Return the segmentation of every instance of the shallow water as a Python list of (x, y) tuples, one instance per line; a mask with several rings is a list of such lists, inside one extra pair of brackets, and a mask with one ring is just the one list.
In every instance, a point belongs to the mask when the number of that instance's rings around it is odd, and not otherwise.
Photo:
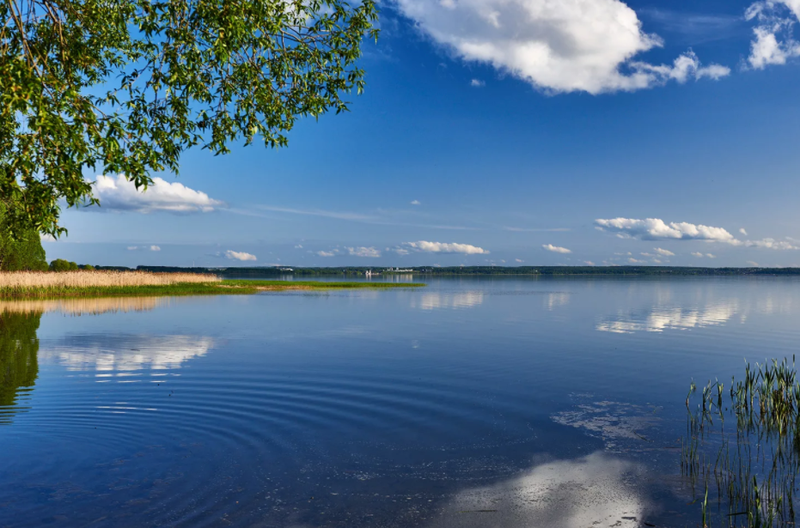
[(800, 281), (780, 278), (566, 279), (433, 279), (426, 288), (384, 291), (290, 292), (243, 296), (0, 303), (0, 526), (189, 526), (496, 527), (699, 526), (700, 509), (690, 484), (681, 478), (679, 440), (685, 429), (685, 400), (690, 381), (725, 380), (742, 372), (744, 361), (795, 354), (800, 330)]

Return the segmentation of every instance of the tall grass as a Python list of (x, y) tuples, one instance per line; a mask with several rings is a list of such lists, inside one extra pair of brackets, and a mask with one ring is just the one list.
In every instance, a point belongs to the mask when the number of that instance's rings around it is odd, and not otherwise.
[(154, 273), (134, 271), (129, 272), (109, 271), (72, 271), (70, 272), (0, 272), (0, 297), (33, 297), (65, 294), (85, 291), (102, 292), (102, 290), (118, 290), (143, 287), (168, 286), (183, 284), (219, 283), (220, 279), (214, 275), (208, 274), (176, 273)]
[[(707, 499), (709, 484), (715, 485), (720, 526), (744, 526), (751, 528), (795, 526), (795, 498), (800, 470), (800, 382), (793, 357), (791, 363), (786, 359), (745, 366), (744, 379), (732, 379), (729, 391), (718, 381), (708, 383), (702, 390), (699, 403), (692, 409), (690, 402), (697, 393), (693, 382), (687, 398), (687, 437), (683, 441), (681, 462), (683, 473), (690, 478), (693, 486), (701, 480), (704, 484)], [(707, 510), (703, 507), (703, 527), (707, 521)]]

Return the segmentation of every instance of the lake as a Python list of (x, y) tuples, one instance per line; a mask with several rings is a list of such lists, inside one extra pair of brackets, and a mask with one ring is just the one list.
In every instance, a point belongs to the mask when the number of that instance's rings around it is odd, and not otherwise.
[(542, 279), (502, 277), (428, 280), (427, 288), (384, 291), (293, 292), (237, 296), (1, 302), (0, 312), (0, 526), (484, 527), (700, 526), (699, 492), (680, 473), (680, 439), (686, 429), (686, 397), (690, 383), (741, 376), (745, 358), (753, 362), (795, 354), (800, 333), (800, 280), (788, 278)]

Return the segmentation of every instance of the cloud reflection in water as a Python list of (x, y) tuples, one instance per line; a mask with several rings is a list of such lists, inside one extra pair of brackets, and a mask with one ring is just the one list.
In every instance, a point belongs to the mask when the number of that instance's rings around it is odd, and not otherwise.
[(615, 333), (660, 332), (672, 329), (682, 330), (712, 326), (724, 325), (735, 315), (739, 312), (739, 304), (735, 299), (711, 303), (704, 307), (690, 308), (657, 306), (648, 312), (620, 314), (598, 324), (596, 330)]
[(447, 309), (458, 309), (471, 308), (482, 304), (484, 299), (484, 293), (481, 291), (469, 291), (467, 292), (450, 294), (437, 292), (428, 292), (424, 293), (418, 297), (414, 296), (411, 299), (411, 307), (424, 310)]
[(457, 526), (466, 528), (492, 526), (507, 528), (584, 528), (594, 526), (609, 526), (632, 528), (639, 526), (649, 505), (636, 484), (636, 476), (644, 475), (644, 469), (637, 464), (607, 455), (600, 451), (578, 459), (549, 461), (536, 466), (522, 475), (495, 485), (468, 489), (459, 492), (445, 508), (444, 515), (432, 524), (430, 528), (440, 528), (453, 525), (454, 515), (458, 518)]
[(168, 370), (181, 368), (182, 364), (191, 359), (203, 356), (213, 347), (214, 341), (211, 337), (176, 335), (157, 336), (139, 335), (125, 335), (121, 336), (94, 337), (76, 336), (67, 338), (65, 343), (58, 345), (40, 353), (40, 358), (44, 357), (65, 367), (70, 371), (94, 371), (106, 373), (117, 372), (120, 377), (127, 372), (145, 370)]

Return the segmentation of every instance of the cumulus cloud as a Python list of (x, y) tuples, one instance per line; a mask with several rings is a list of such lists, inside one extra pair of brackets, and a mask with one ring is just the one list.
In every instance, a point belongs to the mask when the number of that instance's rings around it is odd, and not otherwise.
[(294, 249), (303, 249), (303, 248), (302, 244), (298, 244), (294, 246)]
[(412, 205), (417, 206), (421, 205), (421, 202), (418, 200), (414, 200), (409, 203)]
[(524, 263), (524, 260), (517, 258), (516, 257), (515, 262), (520, 263)]
[(547, 251), (553, 252), (555, 253), (566, 254), (572, 253), (572, 251), (566, 248), (552, 245), (553, 244), (544, 244), (546, 245), (542, 245), (542, 248)]
[[(796, 245), (792, 239), (787, 237), (787, 241), (782, 241), (769, 238), (754, 241), (737, 239), (724, 228), (699, 225), (683, 222), (673, 222), (668, 224), (660, 219), (635, 219), (618, 218), (614, 219), (599, 219), (594, 221), (598, 230), (614, 233), (621, 238), (633, 238), (643, 240), (695, 240), (721, 242), (736, 246), (780, 250), (799, 250), (800, 246)], [(656, 252), (664, 256), (671, 256), (661, 250), (656, 247)], [(652, 256), (651, 254), (641, 253), (645, 256)], [(739, 232), (745, 232), (741, 228)]]
[(595, 266), (596, 264), (592, 261), (584, 261), (585, 264), (589, 266)]
[(748, 247), (753, 247), (766, 249), (785, 250), (796, 250), (800, 249), (797, 245), (791, 243), (786, 241), (780, 241), (770, 238), (766, 238), (758, 241), (745, 241), (744, 245)]
[(424, 241), (420, 241), (416, 242), (410, 242), (404, 243), (404, 245), (418, 251), (424, 252), (439, 253), (479, 254), (489, 254), (489, 251), (473, 245), (457, 243), (448, 243)]
[(470, 83), (470, 86), (479, 88), (485, 86), (485, 82), (481, 80), (477, 79), (472, 79)]
[(126, 180), (122, 174), (115, 177), (107, 176), (99, 176), (93, 186), (94, 195), (100, 200), (102, 209), (111, 210), (131, 211), (143, 213), (162, 211), (177, 213), (183, 213), (210, 212), (225, 205), (223, 202), (211, 198), (205, 193), (191, 189), (178, 182), (170, 183), (161, 178), (156, 177), (146, 191), (136, 189), (133, 183)]
[(634, 264), (641, 264), (646, 263), (646, 261), (640, 260), (638, 260), (634, 258), (629, 258), (628, 261), (629, 263)]
[(747, 232), (744, 228), (740, 228), (738, 232), (745, 236), (748, 236)]
[(256, 261), (257, 257), (251, 254), (244, 252), (239, 252), (231, 250), (227, 250), (224, 255), (227, 259), (233, 260), (246, 261)]
[(422, 32), (463, 60), (488, 64), (542, 89), (553, 92), (567, 92), (582, 91), (594, 94), (617, 91), (631, 91), (660, 85), (672, 80), (682, 83), (690, 79), (712, 78), (718, 79), (731, 73), (728, 68), (715, 64), (704, 66), (692, 51), (680, 55), (672, 64), (653, 65), (634, 59), (637, 55), (663, 45), (659, 36), (645, 33), (635, 11), (619, 0), (442, 0), (394, 0), (404, 14), (415, 21)]
[(127, 250), (132, 251), (150, 251), (157, 252), (161, 250), (160, 246), (154, 245), (150, 245), (148, 246), (129, 246), (128, 245)]
[(614, 233), (623, 238), (635, 238), (645, 240), (660, 240), (665, 239), (688, 240), (703, 240), (723, 242), (734, 244), (741, 243), (726, 230), (722, 228), (699, 225), (683, 222), (672, 222), (668, 224), (662, 220), (653, 218), (640, 219), (615, 218), (617, 219), (595, 219), (596, 226), (601, 230)]
[(800, 56), (800, 44), (792, 37), (792, 29), (800, 17), (800, 0), (766, 0), (756, 2), (749, 7), (744, 15), (746, 19), (758, 23), (753, 29), (754, 38), (751, 42), (751, 48), (748, 60), (751, 67), (757, 69), (763, 69), (769, 65), (778, 65), (785, 64), (788, 59)]
[(322, 251), (318, 251), (317, 254), (318, 256), (325, 257), (333, 257), (335, 256), (335, 252)]
[(676, 255), (672, 252), (668, 250), (660, 248), (654, 248), (655, 253), (662, 256), (667, 256), (667, 257), (671, 256), (675, 256)]
[(348, 247), (346, 248), (350, 256), (376, 258), (381, 256), (381, 252), (377, 249), (373, 247)]
[(703, 258), (707, 257), (712, 259), (717, 257), (716, 256), (710, 253), (692, 252), (691, 255), (698, 258)]

